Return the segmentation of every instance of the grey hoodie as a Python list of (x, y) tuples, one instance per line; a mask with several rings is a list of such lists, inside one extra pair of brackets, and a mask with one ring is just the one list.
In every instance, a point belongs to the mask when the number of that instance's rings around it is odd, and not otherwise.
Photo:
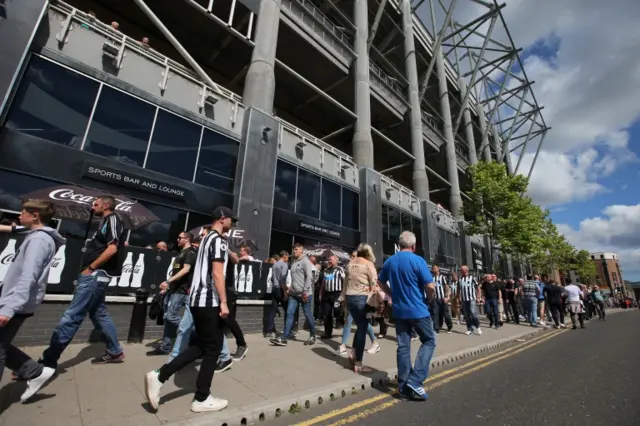
[(305, 292), (308, 295), (313, 295), (313, 276), (314, 266), (306, 255), (304, 255), (294, 261), (291, 267), (291, 286), (290, 290), (293, 295), (300, 295)]
[(6, 273), (0, 291), (0, 315), (12, 318), (15, 314), (30, 314), (34, 313), (37, 305), (42, 302), (45, 294), (48, 278), (51, 263), (59, 247), (66, 244), (66, 240), (53, 229), (48, 227), (44, 227), (26, 232), (25, 238), (16, 253), (13, 260)]

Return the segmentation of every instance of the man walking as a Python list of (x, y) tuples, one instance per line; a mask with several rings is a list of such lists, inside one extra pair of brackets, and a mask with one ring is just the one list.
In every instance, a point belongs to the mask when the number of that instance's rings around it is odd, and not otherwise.
[(451, 290), (446, 280), (446, 277), (440, 274), (439, 266), (433, 264), (431, 271), (432, 271), (433, 281), (435, 284), (435, 296), (430, 303), (431, 312), (433, 317), (434, 330), (437, 335), (445, 322), (447, 326), (447, 334), (450, 334), (453, 328), (450, 303), (451, 295)]
[(78, 278), (73, 298), (52, 335), (49, 346), (44, 352), (41, 361), (43, 365), (53, 369), (57, 368), (58, 361), (63, 352), (70, 343), (87, 315), (91, 320), (96, 328), (102, 331), (106, 342), (106, 350), (103, 356), (95, 359), (91, 362), (95, 364), (119, 363), (124, 361), (124, 354), (118, 340), (115, 325), (108, 312), (105, 302), (105, 292), (112, 278), (121, 276), (124, 253), (123, 224), (120, 218), (115, 214), (116, 199), (111, 196), (102, 196), (95, 200), (92, 207), (95, 216), (103, 218), (92, 239), (87, 242), (82, 262), (81, 272)]
[(565, 290), (567, 294), (567, 306), (570, 316), (572, 324), (572, 329), (577, 330), (576, 319), (577, 314), (581, 328), (585, 328), (584, 321), (584, 311), (582, 306), (583, 292), (577, 285), (573, 284), (570, 278), (566, 278), (566, 283)]
[[(285, 251), (281, 251), (277, 262), (272, 266), (272, 277), (273, 283), (272, 288), (271, 299), (272, 303), (270, 307), (266, 323), (265, 322), (264, 337), (267, 338), (274, 338), (276, 331), (275, 320), (279, 307), (284, 305), (287, 292), (287, 278), (289, 270), (289, 254)], [(286, 322), (286, 312), (285, 314), (285, 324)], [(297, 321), (297, 318), (293, 318)]]
[(496, 274), (487, 274), (486, 279), (482, 286), (483, 296), (484, 294), (485, 304), (490, 323), (489, 328), (494, 327), (498, 330), (501, 326), (501, 317), (499, 313), (499, 306), (502, 301), (501, 290), (501, 286), (496, 280)]
[[(397, 352), (398, 384), (398, 391), (402, 399), (409, 399), (426, 400), (428, 396), (423, 386), (423, 382), (427, 379), (431, 360), (436, 346), (435, 335), (432, 320), (428, 309), (423, 300), (423, 296), (426, 290), (428, 302), (434, 299), (435, 293), (435, 287), (431, 273), (425, 260), (414, 253), (416, 248), (416, 236), (411, 232), (405, 231), (400, 234), (398, 243), (401, 250), (386, 261), (379, 275), (378, 282), (381, 289), (391, 297), (398, 344)], [(413, 367), (411, 357), (411, 333), (413, 329), (418, 335), (421, 343)]]
[[(27, 388), (21, 397), (21, 401), (25, 402), (39, 390), (54, 374), (55, 370), (37, 363), (18, 348), (12, 345), (12, 341), (26, 319), (34, 314), (37, 306), (44, 299), (51, 263), (57, 251), (66, 241), (53, 229), (45, 226), (54, 215), (53, 203), (37, 200), (29, 200), (23, 204), (19, 219), (22, 226), (21, 233), (26, 232), (24, 240), (17, 251), (7, 270), (0, 289), (0, 382), (5, 366), (10, 369), (19, 377), (27, 380)], [(13, 226), (10, 231), (17, 232), (17, 227)]]
[(171, 276), (164, 282), (160, 284), (160, 290), (166, 292), (165, 298), (164, 319), (164, 329), (162, 342), (157, 348), (147, 353), (147, 355), (166, 355), (171, 351), (173, 342), (176, 337), (179, 326), (182, 319), (181, 311), (185, 306), (191, 284), (192, 270), (196, 260), (196, 251), (191, 245), (192, 235), (187, 232), (181, 232), (178, 237), (177, 244), (181, 251), (179, 255), (173, 261), (171, 272)]
[(304, 248), (302, 244), (295, 244), (293, 251), (294, 262), (291, 267), (291, 286), (289, 290), (288, 299), (285, 328), (282, 336), (269, 341), (276, 346), (286, 346), (288, 338), (293, 326), (294, 314), (298, 309), (298, 305), (302, 305), (304, 314), (309, 327), (310, 336), (304, 345), (311, 345), (315, 344), (316, 338), (316, 331), (315, 322), (313, 316), (314, 267), (309, 259), (304, 253)]
[(537, 310), (538, 320), (540, 324), (544, 327), (546, 325), (545, 320), (546, 315), (545, 304), (545, 299), (544, 290), (546, 283), (548, 279), (546, 276), (540, 277), (539, 275), (535, 275), (535, 281), (538, 288), (537, 297), (538, 301), (537, 302)]
[[(333, 325), (335, 305), (340, 303), (339, 299), (342, 292), (345, 273), (343, 269), (338, 264), (337, 256), (331, 255), (328, 260), (328, 267), (323, 271), (322, 280), (319, 292), (319, 296), (322, 303), (321, 311), (324, 316), (324, 332), (323, 339), (328, 339), (332, 338)], [(340, 318), (336, 318), (336, 321), (340, 321)]]
[(526, 318), (532, 327), (537, 327), (537, 308), (539, 296), (540, 288), (537, 281), (532, 280), (531, 274), (527, 274), (527, 279), (522, 285), (522, 292)]
[(594, 304), (596, 308), (598, 314), (599, 320), (606, 321), (605, 305), (603, 292), (601, 291), (596, 284), (590, 294), (590, 298)]
[(217, 207), (213, 213), (213, 222), (211, 231), (203, 238), (198, 252), (189, 294), (190, 302), (190, 311), (193, 317), (196, 334), (196, 344), (188, 347), (169, 363), (145, 375), (145, 392), (148, 402), (154, 410), (158, 410), (162, 385), (173, 375), (202, 356), (202, 361), (196, 382), (196, 391), (191, 407), (192, 412), (208, 412), (222, 410), (228, 405), (228, 401), (213, 397), (210, 393), (211, 384), (221, 350), (223, 338), (224, 320), (229, 314), (227, 303), (225, 280), (228, 260), (228, 243), (225, 234), (231, 229), (232, 223), (238, 221), (228, 207)]
[(469, 275), (468, 265), (461, 265), (461, 277), (459, 278), (458, 295), (467, 327), (466, 335), (470, 335), (474, 333), (478, 335), (482, 334), (478, 317), (477, 302), (481, 300), (481, 292), (476, 278)]

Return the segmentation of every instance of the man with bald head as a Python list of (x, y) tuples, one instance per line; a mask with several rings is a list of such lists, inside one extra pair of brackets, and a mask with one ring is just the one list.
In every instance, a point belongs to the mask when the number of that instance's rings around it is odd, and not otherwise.
[(458, 290), (458, 297), (460, 302), (467, 327), (466, 335), (470, 335), (473, 333), (480, 335), (482, 331), (480, 327), (477, 311), (477, 303), (482, 299), (481, 291), (477, 279), (469, 274), (468, 266), (464, 265), (461, 268), (461, 276), (459, 277)]

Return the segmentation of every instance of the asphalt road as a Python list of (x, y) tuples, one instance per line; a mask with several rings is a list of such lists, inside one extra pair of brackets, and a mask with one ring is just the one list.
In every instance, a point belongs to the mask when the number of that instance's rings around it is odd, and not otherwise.
[(287, 424), (336, 426), (350, 424), (359, 426), (424, 425), (519, 425), (597, 426), (609, 424), (617, 426), (640, 426), (640, 310), (611, 315), (605, 323), (595, 320), (589, 322), (586, 329), (547, 332), (536, 340), (510, 348), (450, 367), (445, 371), (435, 370), (432, 377), (425, 385), (429, 392), (429, 400), (425, 402), (406, 402), (373, 390), (322, 409), (318, 408), (293, 416), (269, 422), (269, 426), (278, 426)]

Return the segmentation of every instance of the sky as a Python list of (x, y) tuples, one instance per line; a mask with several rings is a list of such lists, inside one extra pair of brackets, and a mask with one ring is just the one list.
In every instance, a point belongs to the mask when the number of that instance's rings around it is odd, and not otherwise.
[[(552, 127), (546, 138), (532, 175), (528, 193), (536, 203), (551, 210), (553, 219), (561, 233), (580, 250), (615, 252), (619, 255), (623, 277), (631, 282), (640, 280), (640, 27), (640, 0), (615, 0), (607, 2), (595, 0), (505, 0), (506, 4), (503, 14), (516, 45), (524, 49), (521, 55), (529, 80), (536, 81), (532, 87), (539, 104), (544, 106), (543, 114), (547, 125)], [(462, 22), (487, 11), (469, 0), (461, 0), (454, 17)], [(534, 156), (533, 149), (523, 153), (521, 170), (528, 171)], [(512, 161), (517, 162), (518, 154), (512, 153)], [(505, 36), (495, 31), (496, 39)]]

